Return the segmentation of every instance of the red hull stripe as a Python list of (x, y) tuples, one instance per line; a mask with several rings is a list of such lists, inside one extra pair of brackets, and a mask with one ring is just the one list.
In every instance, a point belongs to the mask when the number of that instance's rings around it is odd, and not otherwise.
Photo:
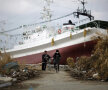
[[(85, 47), (84, 48), (84, 43), (82, 43), (70, 46), (61, 48), (59, 48), (59, 50), (61, 54), (61, 59), (60, 64), (66, 64), (66, 59), (69, 57), (73, 57), (74, 59), (74, 61), (77, 57), (84, 56), (90, 56), (92, 51), (93, 50), (96, 43), (95, 41), (89, 41), (85, 43)], [(42, 59), (42, 54), (44, 53), (37, 53), (39, 54), (35, 54), (21, 57), (14, 59), (16, 60), (20, 63), (29, 64), (34, 64), (41, 63)], [(52, 51), (48, 51), (48, 54), (52, 57), (56, 50), (50, 50)]]

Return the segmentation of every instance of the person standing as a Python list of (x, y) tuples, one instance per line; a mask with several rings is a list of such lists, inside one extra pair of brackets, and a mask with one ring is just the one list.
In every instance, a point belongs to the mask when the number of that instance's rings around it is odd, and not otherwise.
[(44, 51), (44, 54), (42, 56), (42, 70), (46, 70), (46, 67), (47, 63), (51, 57), (47, 54), (47, 51)]
[(58, 70), (59, 72), (59, 65), (61, 57), (59, 50), (56, 50), (56, 51), (53, 56), (54, 68)]

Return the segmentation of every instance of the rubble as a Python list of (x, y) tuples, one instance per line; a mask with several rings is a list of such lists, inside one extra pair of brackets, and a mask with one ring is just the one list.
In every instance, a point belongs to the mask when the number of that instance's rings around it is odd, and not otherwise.
[(99, 74), (97, 73), (95, 74), (93, 74), (93, 78), (96, 79), (100, 79)]
[(12, 84), (13, 79), (10, 77), (0, 77), (0, 89), (2, 87), (11, 86)]
[(12, 84), (12, 82), (5, 82), (0, 84), (0, 88), (7, 87), (7, 86), (11, 86)]
[(35, 65), (30, 65), (20, 64), (18, 63), (10, 57), (10, 55), (6, 53), (2, 54), (1, 53), (0, 51), (0, 88), (3, 87), (9, 86), (13, 84), (15, 84), (15, 81), (17, 83), (22, 81), (30, 79), (34, 77), (39, 76), (39, 72), (38, 74), (39, 71), (39, 68), (41, 68), (41, 64)]
[[(104, 81), (108, 81), (108, 35), (103, 35), (105, 36), (100, 35), (103, 37), (100, 37), (96, 38), (97, 42), (96, 46), (95, 47), (91, 56), (90, 57), (84, 56), (79, 57), (76, 63), (74, 65), (73, 62), (73, 58), (69, 58), (68, 57), (67, 62), (70, 67), (71, 72), (73, 77), (80, 79), (86, 79), (97, 80)], [(70, 59), (72, 60), (69, 60)]]
[[(3, 77), (0, 77), (0, 82), (3, 82), (1, 83), (0, 83), (0, 87), (4, 87), (9, 86), (13, 84), (21, 82), (25, 80), (28, 80), (32, 78), (37, 77), (39, 76), (39, 72), (35, 69), (28, 69), (25, 65), (25, 68), (20, 68), (16, 70), (15, 69), (11, 69), (9, 73), (5, 73)], [(24, 66), (23, 65), (23, 67), (24, 67)], [(28, 65), (28, 67), (29, 67), (29, 66)], [(31, 67), (31, 66), (30, 65), (30, 67)]]
[(13, 77), (11, 78), (16, 78), (17, 79), (17, 83), (18, 82), (22, 81), (27, 80), (36, 76), (37, 75), (38, 75), (37, 71), (31, 69), (25, 68), (23, 69), (21, 69), (17, 71), (14, 71), (10, 72), (9, 76)]

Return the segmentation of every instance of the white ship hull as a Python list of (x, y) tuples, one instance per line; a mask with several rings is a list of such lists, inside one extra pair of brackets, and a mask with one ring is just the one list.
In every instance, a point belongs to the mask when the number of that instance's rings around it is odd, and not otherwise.
[[(96, 43), (97, 42), (93, 42), (92, 37), (97, 35), (96, 32), (102, 32), (100, 31), (104, 32), (105, 33), (106, 31), (102, 29), (102, 31), (101, 29), (91, 28), (92, 29), (87, 29), (87, 33), (85, 37), (84, 38), (83, 32), (84, 34), (84, 30), (80, 30), (76, 32), (73, 32), (72, 34), (72, 38), (70, 38), (70, 32), (66, 32), (55, 37), (54, 38), (54, 46), (51, 45), (51, 43), (52, 37), (49, 38), (44, 41), (40, 42), (36, 42), (20, 45), (17, 46), (13, 49), (6, 51), (6, 52), (10, 53), (10, 55), (18, 61), (28, 64), (36, 63), (40, 63), (41, 62), (41, 58), (42, 54), (45, 50), (47, 50), (50, 56), (54, 56), (53, 55), (56, 49), (59, 49), (62, 56), (62, 60), (61, 63), (64, 64), (66, 63), (66, 58), (70, 57), (68, 56), (75, 58), (81, 56), (82, 54), (85, 55), (90, 55), (93, 48)], [(78, 50), (80, 50), (81, 47), (81, 51), (82, 50), (87, 48), (87, 50), (81, 54), (81, 52), (83, 52)], [(70, 53), (74, 53), (75, 52), (76, 54), (74, 55), (70, 55)], [(89, 49), (91, 50), (89, 50), (87, 54), (87, 51)], [(78, 55), (76, 52), (80, 53)], [(89, 46), (89, 44), (91, 45), (93, 46)], [(70, 48), (72, 49), (69, 49)]]

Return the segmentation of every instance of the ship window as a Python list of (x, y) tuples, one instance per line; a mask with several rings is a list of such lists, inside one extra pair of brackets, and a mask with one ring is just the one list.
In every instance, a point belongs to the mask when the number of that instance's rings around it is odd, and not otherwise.
[(34, 33), (35, 33), (35, 30), (31, 31)]
[(26, 35), (26, 33), (23, 33), (23, 35)]
[(28, 39), (26, 38), (28, 37), (24, 37), (24, 40)]
[(28, 37), (25, 38), (28, 39)]

